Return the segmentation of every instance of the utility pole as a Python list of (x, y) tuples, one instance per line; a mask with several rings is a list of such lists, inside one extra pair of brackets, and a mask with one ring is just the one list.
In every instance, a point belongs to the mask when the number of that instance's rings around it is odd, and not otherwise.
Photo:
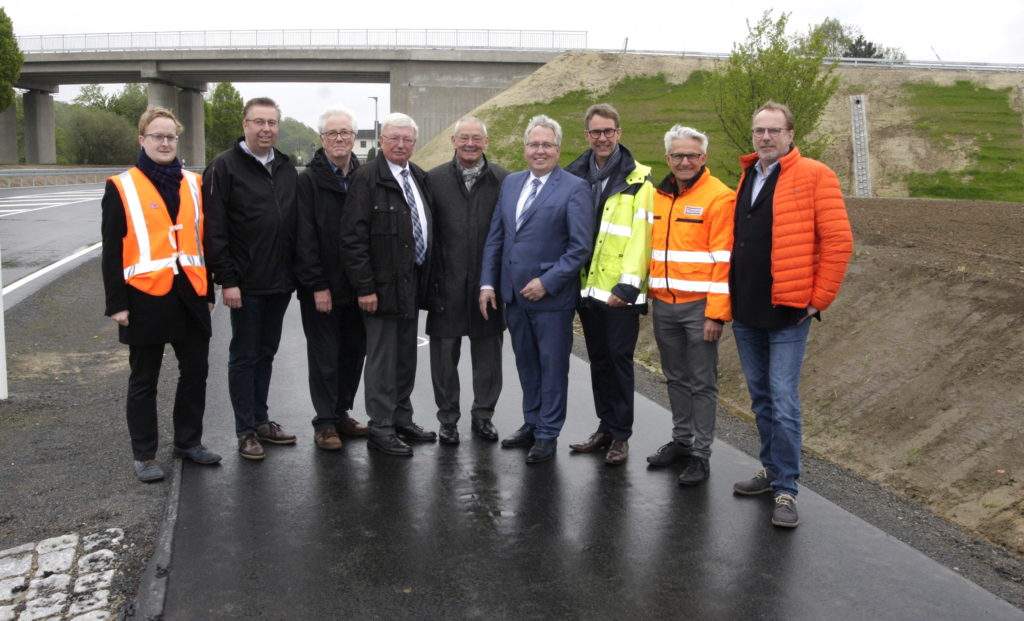
[(379, 138), (378, 133), (379, 129), (378, 118), (378, 96), (369, 96), (368, 98), (374, 100), (374, 147), (379, 149)]

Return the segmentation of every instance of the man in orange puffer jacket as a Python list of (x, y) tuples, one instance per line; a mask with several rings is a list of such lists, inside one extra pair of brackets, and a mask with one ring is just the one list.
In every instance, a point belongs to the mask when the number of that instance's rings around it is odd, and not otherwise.
[(752, 117), (753, 146), (757, 152), (741, 157), (743, 172), (737, 190), (733, 249), (729, 277), (734, 334), (761, 441), (760, 460), (763, 466), (752, 479), (734, 484), (735, 494), (750, 495), (772, 492), (775, 500), (771, 520), (774, 526), (793, 528), (799, 524), (795, 500), (800, 469), (801, 425), (799, 378), (812, 316), (817, 318), (833, 302), (840, 288), (852, 251), (852, 235), (837, 175), (822, 163), (802, 156), (793, 143), (793, 115), (786, 105), (768, 101)]

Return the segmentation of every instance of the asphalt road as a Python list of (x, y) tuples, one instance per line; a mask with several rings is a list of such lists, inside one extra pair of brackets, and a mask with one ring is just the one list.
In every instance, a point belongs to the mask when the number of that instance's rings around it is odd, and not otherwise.
[[(587, 364), (572, 359), (569, 417), (555, 461), (526, 467), (522, 450), (508, 450), (470, 438), (467, 419), (459, 425), (465, 441), (460, 446), (418, 445), (413, 459), (400, 459), (368, 451), (364, 441), (348, 440), (340, 453), (326, 453), (313, 448), (304, 346), (295, 302), (289, 310), (271, 391), (271, 417), (301, 437), (296, 447), (271, 447), (264, 463), (247, 462), (237, 457), (226, 381), (227, 313), (215, 317), (205, 443), (227, 457), (218, 469), (185, 466), (165, 615), (169, 619), (262, 617), (266, 618), (623, 617), (773, 618), (1022, 619), (1021, 611), (806, 488), (798, 496), (803, 524), (793, 532), (776, 529), (769, 525), (770, 499), (733, 497), (731, 483), (751, 475), (758, 464), (749, 456), (721, 441), (716, 443), (708, 485), (682, 490), (675, 482), (676, 470), (648, 471), (644, 460), (667, 436), (670, 416), (664, 408), (638, 395), (636, 428), (630, 461), (622, 468), (607, 468), (598, 456), (570, 455), (567, 443), (584, 437), (595, 427)], [(494, 422), (504, 436), (520, 425), (520, 398), (511, 351), (507, 346), (504, 371), (507, 381)], [(436, 429), (426, 347), (421, 347), (414, 403), (418, 423)]]
[[(0, 252), (2, 256), (2, 283), (5, 288), (26, 276), (95, 243), (100, 240), (100, 201), (103, 189), (102, 183), (57, 187), (0, 189)], [(36, 290), (46, 281), (40, 280), (18, 290), (7, 301), (7, 307)], [(99, 251), (95, 251), (81, 258), (82, 262)], [(66, 265), (65, 271), (78, 263)], [(50, 280), (61, 272), (50, 274)]]

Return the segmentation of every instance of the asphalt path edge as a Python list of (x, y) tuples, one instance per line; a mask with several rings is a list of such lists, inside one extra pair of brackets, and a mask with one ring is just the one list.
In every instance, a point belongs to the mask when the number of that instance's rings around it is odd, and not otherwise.
[(170, 480), (167, 502), (152, 556), (148, 562), (142, 576), (134, 602), (125, 606), (119, 618), (124, 619), (154, 621), (162, 618), (166, 597), (168, 580), (171, 567), (174, 535), (178, 514), (181, 481), (184, 459), (175, 459), (175, 464), (170, 470)]

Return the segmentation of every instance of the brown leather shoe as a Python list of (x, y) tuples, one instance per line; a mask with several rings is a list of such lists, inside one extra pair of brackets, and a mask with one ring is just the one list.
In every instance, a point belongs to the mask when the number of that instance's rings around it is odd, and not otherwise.
[(574, 452), (579, 453), (591, 453), (606, 449), (612, 444), (612, 436), (608, 433), (597, 431), (590, 435), (588, 439), (584, 442), (570, 445), (570, 449)]
[(292, 445), (296, 443), (296, 436), (286, 433), (278, 423), (269, 420), (268, 422), (257, 426), (257, 435), (259, 440), (265, 442), (282, 445)]
[(605, 456), (605, 462), (610, 465), (621, 465), (627, 460), (629, 451), (628, 440), (613, 440)]
[(262, 460), (265, 456), (264, 450), (255, 434), (248, 434), (239, 438), (239, 453), (243, 458), (251, 460)]
[(367, 425), (361, 423), (347, 415), (342, 418), (341, 422), (337, 423), (335, 427), (336, 430), (339, 434), (350, 437), (364, 437), (368, 435), (368, 429)]
[(342, 442), (336, 430), (332, 426), (328, 426), (315, 430), (314, 441), (316, 446), (321, 449), (331, 451), (336, 451), (342, 449)]

